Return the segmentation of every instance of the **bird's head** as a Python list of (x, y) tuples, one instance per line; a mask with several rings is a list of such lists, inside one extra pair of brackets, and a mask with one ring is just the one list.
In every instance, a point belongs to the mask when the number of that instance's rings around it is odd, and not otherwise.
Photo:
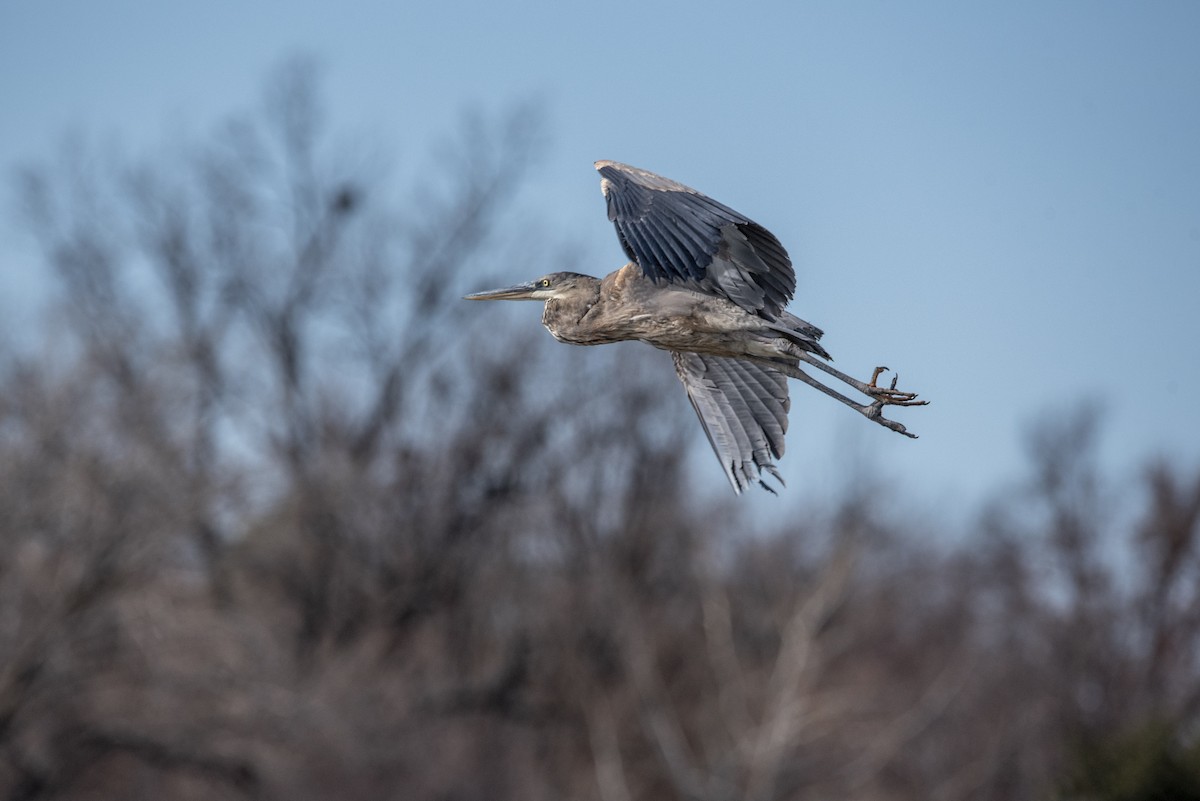
[(594, 293), (599, 283), (597, 278), (572, 272), (556, 272), (544, 276), (533, 281), (505, 288), (470, 294), (464, 297), (468, 300), (533, 300), (542, 301), (572, 298), (579, 295)]

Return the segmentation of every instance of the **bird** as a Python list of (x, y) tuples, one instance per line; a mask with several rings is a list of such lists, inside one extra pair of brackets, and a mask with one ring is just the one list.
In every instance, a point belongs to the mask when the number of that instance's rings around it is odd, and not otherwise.
[[(796, 290), (796, 277), (788, 252), (770, 231), (737, 211), (685, 185), (646, 170), (613, 161), (595, 161), (608, 214), (628, 262), (602, 279), (574, 272), (555, 272), (522, 284), (464, 295), (472, 301), (525, 300), (544, 301), (542, 323), (554, 338), (568, 344), (589, 346), (636, 339), (670, 353), (678, 376), (731, 486), (737, 495), (755, 484), (775, 493), (765, 476), (784, 484), (775, 462), (784, 455), (790, 403), (788, 377), (799, 379), (891, 430), (915, 438), (904, 426), (881, 415), (884, 406), (917, 406), (927, 404), (915, 394), (896, 389), (897, 374), (888, 387), (876, 384), (888, 367), (877, 367), (869, 381), (859, 381), (827, 364), (833, 359), (821, 343), (823, 331), (786, 310)], [(801, 362), (818, 368), (870, 398), (861, 404), (801, 371)]]

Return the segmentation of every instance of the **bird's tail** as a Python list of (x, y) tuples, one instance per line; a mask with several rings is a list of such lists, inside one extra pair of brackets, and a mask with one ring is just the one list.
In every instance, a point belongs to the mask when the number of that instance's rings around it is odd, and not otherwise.
[(770, 327), (784, 337), (804, 350), (832, 361), (832, 357), (819, 342), (824, 332), (815, 326), (790, 314), (786, 314), (781, 317), (779, 324)]

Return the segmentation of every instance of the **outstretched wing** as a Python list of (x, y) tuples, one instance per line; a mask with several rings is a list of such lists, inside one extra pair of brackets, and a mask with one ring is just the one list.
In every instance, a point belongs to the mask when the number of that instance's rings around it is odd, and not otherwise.
[(621, 245), (629, 258), (652, 280), (691, 283), (701, 289), (723, 295), (747, 311), (773, 321), (792, 298), (795, 288), (795, 274), (785, 249), (769, 231), (735, 211), (686, 186), (641, 169), (610, 161), (598, 161), (595, 165), (602, 177), (601, 188), (607, 200), (608, 217), (615, 225)]
[(671, 351), (676, 371), (686, 390), (711, 444), (735, 492), (739, 493), (756, 481), (767, 490), (775, 492), (760, 479), (764, 470), (783, 484), (774, 462), (784, 454), (784, 440), (790, 403), (786, 377), (773, 368), (730, 358)]

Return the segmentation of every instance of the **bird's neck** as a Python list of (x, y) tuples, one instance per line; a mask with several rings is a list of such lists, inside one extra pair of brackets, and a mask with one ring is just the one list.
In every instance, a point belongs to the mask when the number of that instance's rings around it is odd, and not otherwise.
[(595, 340), (597, 332), (588, 324), (586, 319), (600, 301), (600, 279), (588, 279), (586, 287), (578, 288), (567, 296), (550, 298), (545, 303), (542, 319), (543, 324), (557, 340), (573, 344), (601, 344)]

